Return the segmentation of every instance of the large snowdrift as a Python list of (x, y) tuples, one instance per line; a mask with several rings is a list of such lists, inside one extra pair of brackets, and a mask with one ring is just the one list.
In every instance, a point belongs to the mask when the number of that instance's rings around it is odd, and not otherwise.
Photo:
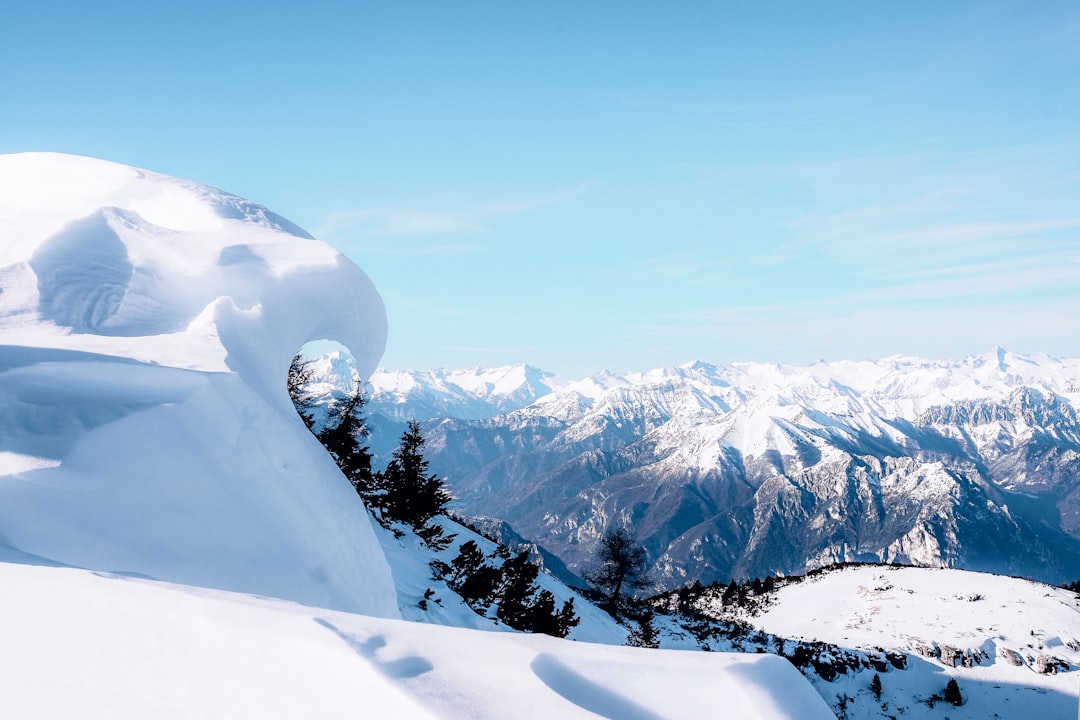
[(286, 598), (313, 605), (397, 617), (393, 582), (362, 503), (294, 412), (284, 386), (289, 360), (305, 342), (328, 337), (349, 347), (362, 374), (371, 375), (385, 346), (386, 324), (383, 303), (366, 275), (337, 251), (261, 206), (212, 188), (113, 163), (79, 157), (33, 153), (0, 158), (0, 557), (70, 565)]
[(649, 650), (569, 642), (543, 636), (449, 628), (307, 608), (284, 602), (115, 577), (73, 569), (0, 564), (0, 631), (5, 647), (0, 663), (5, 688), (0, 704), (5, 716), (33, 719), (77, 716), (81, 718), (469, 718), (474, 720), (514, 718), (617, 718), (628, 720), (719, 717), (815, 720), (834, 716), (790, 664), (776, 656)]

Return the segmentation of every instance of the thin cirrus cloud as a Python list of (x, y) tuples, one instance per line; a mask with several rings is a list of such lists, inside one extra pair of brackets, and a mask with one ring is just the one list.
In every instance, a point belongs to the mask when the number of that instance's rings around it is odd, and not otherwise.
[(407, 244), (397, 243), (389, 249), (384, 245), (369, 247), (365, 240), (371, 238), (429, 239), (439, 237), (473, 235), (487, 232), (499, 220), (527, 215), (568, 202), (592, 190), (590, 185), (580, 185), (570, 189), (538, 196), (479, 204), (469, 207), (449, 210), (387, 205), (334, 212), (328, 215), (316, 226), (314, 234), (319, 237), (344, 244), (350, 249), (391, 251), (395, 254), (462, 254), (477, 251), (482, 247), (479, 243), (441, 240), (437, 243), (425, 242)]

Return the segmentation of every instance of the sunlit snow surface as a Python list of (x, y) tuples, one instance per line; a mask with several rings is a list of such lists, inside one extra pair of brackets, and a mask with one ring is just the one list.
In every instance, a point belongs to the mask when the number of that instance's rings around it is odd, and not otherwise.
[(624, 720), (721, 717), (813, 720), (832, 717), (820, 698), (787, 662), (774, 656), (647, 650), (562, 641), (544, 636), (456, 629), (322, 610), (274, 600), (110, 576), (81, 570), (0, 564), (0, 631), (5, 649), (0, 658), (4, 692), (0, 700), (5, 716), (24, 718), (384, 718), (617, 718)]
[[(868, 673), (840, 675), (833, 683), (817, 682), (818, 690), (827, 696), (846, 695), (852, 699), (849, 719), (898, 716), (908, 718), (1051, 718), (1070, 720), (1077, 717), (1080, 656), (1080, 595), (1028, 580), (958, 570), (869, 566), (824, 573), (779, 589), (767, 611), (749, 621), (763, 630), (790, 638), (822, 641), (848, 648), (900, 650), (911, 655), (907, 669), (879, 673), (884, 691), (880, 702), (870, 702)], [(955, 667), (919, 651), (945, 647), (979, 652), (979, 660), (967, 668), (958, 660)], [(949, 677), (957, 679), (966, 703), (961, 708), (921, 702), (942, 691)], [(1051, 674), (1037, 673), (1038, 657), (1055, 657), (1068, 663), (1070, 670)]]
[(257, 204), (215, 189), (108, 162), (54, 154), (20, 154), (0, 158), (0, 557), (31, 555), (57, 563), (275, 596), (341, 609), (397, 616), (389, 567), (377, 546), (364, 508), (315, 439), (300, 424), (284, 389), (289, 358), (307, 341), (330, 337), (350, 347), (362, 372), (372, 372), (384, 348), (387, 327), (381, 299), (363, 272), (333, 249)]

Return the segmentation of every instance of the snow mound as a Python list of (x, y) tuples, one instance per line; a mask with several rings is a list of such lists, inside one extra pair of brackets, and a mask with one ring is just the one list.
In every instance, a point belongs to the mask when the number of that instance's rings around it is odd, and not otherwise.
[(833, 717), (819, 696), (789, 663), (775, 656), (652, 650), (578, 643), (537, 635), (466, 630), (369, 617), (232, 594), (115, 577), (73, 569), (0, 564), (0, 632), (6, 641), (0, 669), (6, 685), (0, 704), (4, 716), (27, 718), (205, 717), (314, 718), (358, 717), (503, 719), (508, 718), (611, 718), (640, 719), (715, 717), (720, 707), (725, 717), (814, 720)]
[(308, 341), (329, 338), (349, 347), (362, 374), (372, 373), (385, 347), (386, 323), (382, 301), (367, 276), (341, 254), (265, 208), (220, 190), (109, 162), (55, 154), (0, 155), (0, 416), (0, 556), (26, 558), (287, 598), (328, 607), (392, 616), (397, 615), (392, 579), (361, 502), (295, 414), (284, 387), (289, 360)]

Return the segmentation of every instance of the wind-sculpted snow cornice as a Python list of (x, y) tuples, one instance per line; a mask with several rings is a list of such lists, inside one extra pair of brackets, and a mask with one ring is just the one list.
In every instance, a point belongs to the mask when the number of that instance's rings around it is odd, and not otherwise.
[(298, 416), (285, 388), (289, 361), (305, 342), (326, 337), (348, 346), (362, 375), (372, 373), (385, 347), (386, 321), (382, 300), (365, 274), (336, 250), (259, 205), (210, 187), (91, 158), (37, 153), (0, 156), (0, 480), (0, 553), (190, 584), (286, 598), (304, 603), (393, 617), (398, 615), (392, 577), (360, 498)]
[(253, 383), (280, 385), (290, 358), (307, 341), (329, 337), (351, 348), (362, 376), (371, 375), (385, 347), (386, 319), (382, 301), (366, 274), (338, 252), (262, 206), (214, 188), (100, 160), (46, 153), (0, 156), (0, 224), (4, 239), (0, 255), (0, 332), (18, 344), (97, 352), (190, 369), (237, 372)]

